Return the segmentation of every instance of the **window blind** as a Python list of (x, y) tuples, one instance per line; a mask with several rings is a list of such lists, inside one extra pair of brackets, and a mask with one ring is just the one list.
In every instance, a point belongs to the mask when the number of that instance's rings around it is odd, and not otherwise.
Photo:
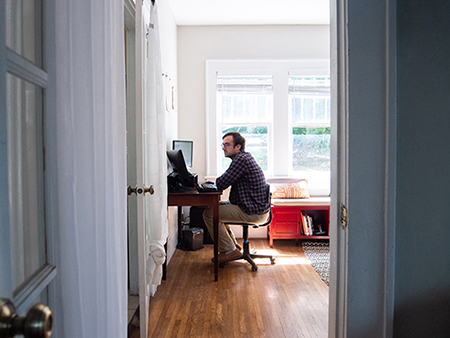
[(254, 95), (256, 94), (263, 95), (267, 94), (268, 95), (272, 94), (273, 90), (272, 85), (272, 76), (254, 76), (250, 77), (246, 76), (239, 77), (233, 76), (217, 76), (217, 92), (224, 94), (250, 94)]

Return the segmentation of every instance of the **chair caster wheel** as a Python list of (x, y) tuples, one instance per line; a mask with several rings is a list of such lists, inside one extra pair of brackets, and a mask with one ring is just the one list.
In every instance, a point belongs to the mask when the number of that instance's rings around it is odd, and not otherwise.
[(258, 270), (258, 266), (254, 265), (256, 266), (252, 266), (252, 271), (257, 271)]
[(276, 263), (276, 259), (275, 258), (271, 258), (273, 259), (270, 259), (271, 264), (275, 264)]
[(222, 268), (224, 268), (227, 263), (225, 262), (221, 263), (219, 263), (219, 267)]

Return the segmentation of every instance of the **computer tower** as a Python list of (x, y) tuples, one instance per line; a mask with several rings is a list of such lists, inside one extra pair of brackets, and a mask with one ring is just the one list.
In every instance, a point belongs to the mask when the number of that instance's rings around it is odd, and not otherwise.
[(190, 227), (197, 227), (203, 229), (203, 243), (206, 244), (212, 244), (214, 243), (210, 234), (209, 233), (202, 216), (203, 212), (207, 207), (201, 206), (193, 206), (191, 207), (190, 208), (190, 221), (189, 223)]
[(188, 230), (184, 230), (183, 233), (184, 246), (186, 250), (196, 251), (197, 250), (203, 249), (203, 229), (194, 227), (195, 228), (189, 228)]

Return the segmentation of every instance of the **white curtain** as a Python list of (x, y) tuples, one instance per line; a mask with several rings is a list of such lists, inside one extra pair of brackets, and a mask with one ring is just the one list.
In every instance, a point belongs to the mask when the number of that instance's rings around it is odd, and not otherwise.
[(167, 170), (165, 124), (164, 94), (162, 84), (161, 55), (158, 21), (157, 4), (150, 7), (150, 22), (146, 23), (147, 31), (147, 43), (144, 73), (145, 88), (144, 95), (144, 113), (145, 117), (144, 146), (145, 155), (144, 178), (146, 186), (153, 185), (156, 193), (144, 198), (146, 205), (145, 211), (146, 215), (146, 239), (148, 251), (146, 269), (148, 283), (154, 285), (160, 285), (162, 274), (162, 265), (165, 260), (165, 254), (164, 245), (167, 239), (168, 233), (167, 208), (167, 179), (166, 174)]
[(51, 147), (47, 151), (52, 166), (55, 189), (53, 198), (57, 206), (59, 239), (60, 246), (52, 255), (58, 270), (56, 286), (52, 292), (60, 304), (60, 311), (53, 313), (58, 337), (74, 338), (85, 337), (127, 337), (127, 225), (126, 160), (126, 132), (123, 0), (57, 0), (49, 8), (54, 25), (54, 38), (48, 41), (55, 48), (48, 61), (49, 85), (47, 92), (49, 111), (47, 123), (54, 126), (53, 131), (46, 136)]

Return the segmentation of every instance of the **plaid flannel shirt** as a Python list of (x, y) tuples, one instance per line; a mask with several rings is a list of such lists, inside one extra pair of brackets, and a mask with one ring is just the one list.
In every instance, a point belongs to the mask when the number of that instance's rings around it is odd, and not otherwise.
[(231, 191), (229, 197), (230, 204), (238, 205), (242, 211), (250, 215), (256, 214), (260, 215), (266, 213), (270, 208), (265, 187), (265, 178), (264, 173), (251, 154), (241, 150), (234, 158), (225, 173), (216, 179), (216, 185), (219, 190), (224, 190), (231, 185)]

